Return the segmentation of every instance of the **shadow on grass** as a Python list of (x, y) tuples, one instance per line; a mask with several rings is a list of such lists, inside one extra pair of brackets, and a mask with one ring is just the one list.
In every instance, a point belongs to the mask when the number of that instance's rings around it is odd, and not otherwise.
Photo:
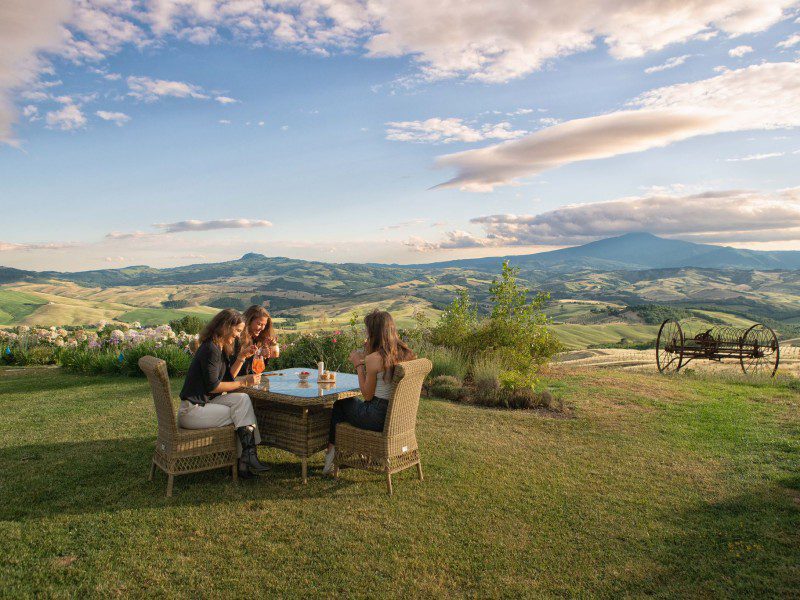
[(800, 484), (796, 478), (764, 490), (763, 494), (749, 494), (675, 514), (670, 520), (671, 528), (680, 533), (663, 540), (647, 540), (651, 549), (646, 556), (655, 565), (645, 576), (622, 577), (608, 582), (608, 588), (599, 591), (598, 596), (619, 597), (644, 596), (696, 598), (779, 598), (796, 597), (800, 586), (800, 507), (792, 501), (789, 487)]
[(239, 502), (246, 499), (276, 500), (327, 497), (351, 485), (347, 480), (322, 478), (316, 465), (309, 467), (309, 484), (302, 485), (299, 459), (288, 453), (270, 454), (268, 459), (262, 458), (272, 469), (257, 480), (243, 481), (237, 486), (232, 483), (229, 468), (176, 476), (173, 498), (166, 498), (166, 475), (157, 468), (153, 481), (148, 481), (154, 438), (143, 437), (63, 443), (22, 445), (0, 449), (0, 520), (13, 521), (64, 514), (94, 513), (145, 508)]

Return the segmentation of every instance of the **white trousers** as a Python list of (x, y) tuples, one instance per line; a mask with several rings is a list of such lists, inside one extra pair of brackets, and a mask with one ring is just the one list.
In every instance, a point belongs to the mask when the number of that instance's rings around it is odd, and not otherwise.
[[(178, 411), (178, 423), (180, 427), (187, 429), (203, 429), (217, 427), (232, 424), (237, 428), (245, 426), (255, 425), (254, 435), (256, 443), (260, 443), (261, 439), (251, 401), (247, 393), (228, 393), (219, 396), (207, 402), (204, 406), (193, 404), (185, 400), (181, 402)], [(237, 443), (238, 455), (241, 456), (242, 449), (237, 435)]]

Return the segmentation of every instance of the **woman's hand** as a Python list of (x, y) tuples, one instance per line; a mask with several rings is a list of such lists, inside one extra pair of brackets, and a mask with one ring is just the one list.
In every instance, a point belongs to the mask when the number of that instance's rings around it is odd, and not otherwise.
[(237, 358), (239, 360), (243, 361), (248, 358), (254, 355), (257, 350), (257, 346), (253, 344), (242, 348)]
[(354, 350), (349, 354), (349, 359), (355, 368), (364, 361), (364, 356), (362, 351), (358, 350)]
[(245, 376), (244, 381), (245, 386), (250, 387), (254, 386), (259, 384), (261, 380), (261, 374), (252, 374)]

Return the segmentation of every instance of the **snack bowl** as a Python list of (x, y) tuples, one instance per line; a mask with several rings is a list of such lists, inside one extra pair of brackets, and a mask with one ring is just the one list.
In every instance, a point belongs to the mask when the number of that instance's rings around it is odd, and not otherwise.
[(307, 381), (310, 375), (310, 371), (302, 371), (298, 373), (298, 378), (302, 381)]

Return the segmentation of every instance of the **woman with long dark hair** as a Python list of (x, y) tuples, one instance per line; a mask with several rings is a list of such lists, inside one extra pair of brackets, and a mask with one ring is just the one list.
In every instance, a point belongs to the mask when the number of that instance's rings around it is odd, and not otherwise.
[(256, 446), (261, 440), (250, 398), (246, 393), (236, 392), (244, 385), (252, 385), (260, 382), (260, 376), (250, 374), (241, 381), (225, 381), (234, 342), (241, 334), (245, 326), (243, 317), (237, 310), (225, 309), (218, 313), (206, 326), (199, 336), (199, 346), (190, 365), (180, 396), (182, 401), (178, 411), (178, 426), (188, 429), (202, 429), (232, 424), (236, 427), (239, 455), (239, 475), (244, 478), (253, 478), (251, 472), (259, 473), (270, 469), (258, 461)]
[(268, 311), (264, 307), (257, 305), (252, 305), (242, 315), (246, 326), (235, 342), (233, 354), (235, 358), (230, 367), (230, 375), (233, 379), (240, 373), (249, 374), (253, 373), (252, 364), (254, 355), (258, 353), (265, 359), (278, 358), (280, 354), (280, 349), (278, 344), (272, 319)]
[(335, 436), (337, 423), (346, 422), (360, 428), (380, 432), (384, 426), (389, 400), (394, 392), (393, 378), (395, 365), (416, 358), (414, 352), (400, 339), (393, 319), (387, 311), (374, 311), (366, 315), (364, 322), (367, 334), (364, 351), (354, 350), (349, 357), (356, 370), (363, 399), (351, 398), (338, 401), (334, 404), (331, 421), (328, 446), (323, 474), (330, 474), (333, 469), (333, 461), (335, 454)]

